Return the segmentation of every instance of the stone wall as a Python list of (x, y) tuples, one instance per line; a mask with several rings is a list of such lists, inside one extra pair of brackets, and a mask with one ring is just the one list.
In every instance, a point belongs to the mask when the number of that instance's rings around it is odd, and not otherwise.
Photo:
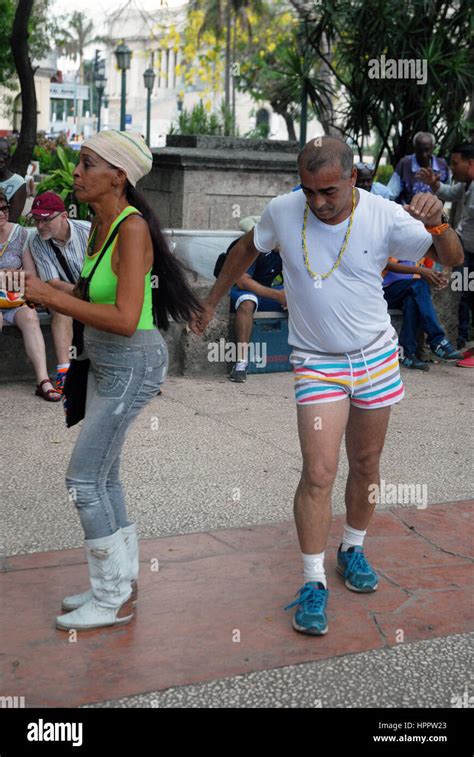
[(218, 137), (191, 137), (167, 136), (167, 148), (153, 150), (153, 168), (149, 175), (140, 182), (139, 186), (156, 212), (163, 228), (184, 229), (239, 229), (239, 219), (249, 215), (258, 215), (273, 197), (290, 191), (299, 181), (296, 162), (299, 149), (298, 143), (272, 140), (254, 140)]

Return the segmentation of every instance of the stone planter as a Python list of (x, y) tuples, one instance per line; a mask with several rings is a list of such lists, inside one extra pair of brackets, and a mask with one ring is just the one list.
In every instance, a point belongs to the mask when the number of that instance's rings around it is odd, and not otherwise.
[(297, 168), (298, 143), (269, 140), (256, 140), (226, 137), (186, 136), (168, 135), (166, 148), (153, 150), (153, 169), (139, 185), (159, 217), (162, 227), (177, 229), (222, 229), (239, 230), (239, 219), (249, 215), (259, 215), (274, 196), (288, 192), (299, 183)]

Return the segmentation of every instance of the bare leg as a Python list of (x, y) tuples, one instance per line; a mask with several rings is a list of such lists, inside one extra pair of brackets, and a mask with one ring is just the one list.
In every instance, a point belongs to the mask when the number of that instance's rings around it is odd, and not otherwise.
[(54, 343), (57, 360), (57, 364), (65, 364), (70, 362), (70, 349), (72, 341), (72, 318), (59, 313), (53, 312), (52, 317), (51, 329)]
[(255, 303), (247, 299), (238, 306), (236, 313), (234, 326), (237, 349), (237, 361), (248, 360), (248, 345), (251, 336), (253, 325), (253, 315), (255, 308)]
[[(38, 318), (36, 311), (28, 307), (21, 307), (15, 315), (14, 325), (21, 330), (24, 342), (26, 353), (33, 365), (36, 376), (36, 383), (38, 384), (43, 380), (48, 378), (48, 374), (46, 360), (46, 349)], [(53, 388), (51, 383), (43, 385), (45, 390)]]
[(345, 494), (348, 525), (360, 531), (366, 530), (372, 516), (376, 503), (369, 501), (369, 485), (374, 484), (380, 486), (379, 464), (383, 448), (390, 415), (390, 407), (367, 410), (351, 406), (346, 432), (346, 448), (349, 464), (349, 473), (347, 481)]
[(325, 550), (331, 521), (331, 496), (334, 480), (336, 476), (341, 443), (349, 414), (349, 398), (338, 401), (311, 405), (297, 405), (298, 428), (303, 461), (302, 475), (294, 498), (294, 513), (301, 551), (306, 554), (319, 554)]

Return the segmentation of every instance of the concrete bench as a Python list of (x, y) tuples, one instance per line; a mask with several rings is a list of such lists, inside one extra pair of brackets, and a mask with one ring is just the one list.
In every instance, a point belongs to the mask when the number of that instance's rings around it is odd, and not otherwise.
[[(229, 312), (229, 297), (225, 296), (217, 308), (216, 315), (201, 339), (187, 330), (186, 326), (171, 321), (169, 330), (163, 333), (169, 352), (169, 375), (198, 375), (202, 376), (227, 375), (230, 364), (220, 361), (216, 362), (209, 359), (213, 345), (218, 344), (221, 339), (227, 344), (234, 341), (233, 327), (234, 315)], [(25, 353), (21, 332), (17, 328), (5, 325), (0, 336), (0, 381), (8, 381), (17, 380), (34, 381), (34, 373), (33, 368)], [(47, 362), (49, 373), (53, 378), (56, 368), (56, 359), (51, 330), (51, 314), (43, 310), (37, 310), (45, 342)], [(204, 299), (214, 282), (198, 277), (192, 284), (198, 297)], [(287, 319), (289, 314), (279, 311), (258, 312), (253, 316), (256, 322), (267, 319)], [(395, 310), (390, 310), (392, 321), (398, 333), (401, 324), (402, 312)]]
[[(229, 295), (221, 300), (216, 312), (203, 337), (199, 337), (189, 332), (186, 326), (171, 321), (169, 329), (163, 335), (167, 343), (170, 358), (169, 375), (227, 375), (230, 366), (224, 361), (209, 360), (212, 348), (222, 340), (226, 343), (233, 342), (233, 316), (229, 312)], [(190, 283), (199, 299), (204, 300), (214, 284), (213, 270), (218, 255), (227, 249), (230, 243), (241, 235), (241, 231), (220, 230), (214, 231), (198, 230), (164, 229), (164, 233), (177, 257), (187, 265)], [(5, 326), (0, 339), (0, 380), (35, 379), (32, 367), (25, 353), (21, 334), (18, 329)], [(39, 309), (38, 314), (45, 340), (48, 369), (53, 377), (56, 360), (51, 331), (51, 315)], [(255, 313), (256, 324), (261, 319), (287, 319), (287, 314), (280, 311)], [(401, 327), (402, 313), (398, 310), (389, 310), (392, 322), (398, 333)], [(260, 335), (266, 329), (260, 329)]]

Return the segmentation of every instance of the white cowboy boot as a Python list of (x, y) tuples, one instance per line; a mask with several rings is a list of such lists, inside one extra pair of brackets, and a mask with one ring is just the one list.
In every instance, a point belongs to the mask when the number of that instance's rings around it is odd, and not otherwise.
[[(131, 569), (132, 602), (135, 607), (138, 595), (138, 587), (137, 582), (139, 570), (139, 555), (137, 531), (135, 523), (120, 529), (122, 533), (127, 549), (130, 561)], [(92, 588), (81, 593), (65, 597), (62, 602), (62, 609), (68, 611), (76, 609), (92, 598)]]
[(136, 524), (132, 522), (132, 524), (121, 529), (129, 557), (130, 565), (130, 577), (132, 589), (132, 601), (134, 606), (136, 605), (138, 598), (138, 587), (139, 563), (139, 551), (138, 538)]
[(65, 630), (75, 629), (77, 631), (129, 623), (135, 617), (131, 598), (130, 561), (122, 533), (120, 529), (111, 536), (85, 541), (85, 545), (93, 596), (77, 609), (56, 618), (56, 627)]

